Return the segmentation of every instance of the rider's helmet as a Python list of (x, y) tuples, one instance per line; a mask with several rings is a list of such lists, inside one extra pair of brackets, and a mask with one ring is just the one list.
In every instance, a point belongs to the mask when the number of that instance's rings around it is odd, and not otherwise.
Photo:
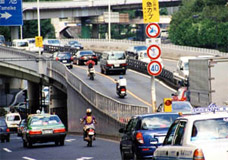
[(119, 79), (123, 79), (123, 76), (121, 75), (120, 74)]
[(88, 116), (92, 114), (92, 111), (89, 107), (86, 111), (86, 113)]

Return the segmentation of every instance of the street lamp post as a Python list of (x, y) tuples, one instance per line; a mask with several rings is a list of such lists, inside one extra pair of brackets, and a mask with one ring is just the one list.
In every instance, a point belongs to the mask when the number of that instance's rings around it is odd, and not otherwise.
[[(38, 34), (39, 38), (41, 35), (40, 22), (40, 9), (38, 8), (40, 8), (39, 4), (39, 0), (37, 0), (37, 14), (38, 28)], [(39, 46), (39, 55), (41, 55), (41, 51)]]
[(110, 44), (111, 36), (111, 9), (110, 0), (109, 1), (108, 8), (109, 16), (108, 29), (108, 36), (109, 42)]

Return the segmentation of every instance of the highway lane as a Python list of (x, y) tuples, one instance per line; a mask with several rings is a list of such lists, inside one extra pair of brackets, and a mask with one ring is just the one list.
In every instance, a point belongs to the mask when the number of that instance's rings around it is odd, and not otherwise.
[[(149, 76), (136, 72), (132, 70), (128, 69), (126, 75), (123, 76), (127, 79), (127, 85), (128, 95), (123, 99), (119, 98), (116, 93), (115, 82), (114, 80), (119, 78), (119, 74), (115, 74), (105, 75), (100, 73), (100, 68), (99, 64), (95, 66), (96, 74), (95, 79), (94, 81), (90, 80), (89, 79), (86, 74), (87, 66), (83, 65), (78, 66), (74, 65), (73, 69), (71, 71), (91, 87), (98, 91), (99, 92), (117, 100), (124, 103), (140, 105), (149, 106), (151, 105), (151, 81)], [(171, 89), (162, 83), (156, 81), (156, 93), (157, 105), (158, 105), (163, 102), (163, 98), (168, 97), (175, 91)]]
[(83, 140), (82, 136), (71, 135), (67, 135), (64, 146), (55, 146), (54, 143), (40, 143), (34, 144), (32, 148), (23, 148), (23, 143), (20, 137), (17, 137), (16, 134), (13, 134), (9, 143), (0, 143), (0, 159), (3, 160), (90, 160), (120, 160), (121, 158), (119, 148), (119, 142), (115, 141), (106, 140), (98, 138), (94, 142), (93, 147), (87, 147), (85, 142)]

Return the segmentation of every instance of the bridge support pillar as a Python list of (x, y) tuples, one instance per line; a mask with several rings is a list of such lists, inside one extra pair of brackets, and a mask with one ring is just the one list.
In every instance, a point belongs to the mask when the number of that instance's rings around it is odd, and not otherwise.
[(85, 17), (82, 17), (81, 20), (81, 34), (82, 38), (91, 38), (91, 37), (90, 34), (91, 36), (90, 31), (90, 27), (86, 25), (86, 20), (89, 18)]
[(93, 24), (92, 27), (92, 38), (98, 39), (99, 37), (99, 24)]
[(40, 105), (40, 99), (41, 95), (40, 97), (41, 92), (40, 92), (42, 87), (41, 85), (36, 83), (30, 82), (28, 80), (28, 90), (27, 94), (28, 92), (29, 105), (30, 113), (34, 114), (35, 112), (36, 114), (36, 110), (39, 110), (37, 109), (41, 110)]
[(53, 86), (51, 86), (49, 87), (50, 101), (49, 108), (49, 112), (53, 114), (57, 114), (66, 127), (67, 127), (67, 95), (63, 92), (57, 88)]
[(11, 40), (15, 39), (19, 39), (19, 27), (18, 26), (14, 26), (12, 27), (11, 28)]

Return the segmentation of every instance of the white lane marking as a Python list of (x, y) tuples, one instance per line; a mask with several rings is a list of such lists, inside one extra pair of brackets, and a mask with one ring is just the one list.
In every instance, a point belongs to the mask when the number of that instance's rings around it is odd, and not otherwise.
[(23, 138), (16, 137), (14, 137), (9, 139), (13, 140), (21, 140)]
[[(157, 79), (155, 79), (156, 81), (165, 87), (169, 89), (174, 92), (176, 92), (176, 90), (170, 87), (163, 82)], [(129, 69), (129, 71), (133, 72), (142, 76), (147, 77), (145, 78), (150, 78), (150, 76), (144, 74), (133, 70)]]
[(71, 142), (77, 140), (75, 139), (68, 139), (64, 141), (68, 142)]
[(27, 157), (22, 157), (23, 159), (30, 160), (37, 160), (32, 158)]
[(6, 148), (3, 148), (4, 151), (8, 152), (12, 152), (12, 151)]
[(77, 160), (89, 160), (94, 158), (92, 157), (82, 157), (80, 158), (75, 159)]

